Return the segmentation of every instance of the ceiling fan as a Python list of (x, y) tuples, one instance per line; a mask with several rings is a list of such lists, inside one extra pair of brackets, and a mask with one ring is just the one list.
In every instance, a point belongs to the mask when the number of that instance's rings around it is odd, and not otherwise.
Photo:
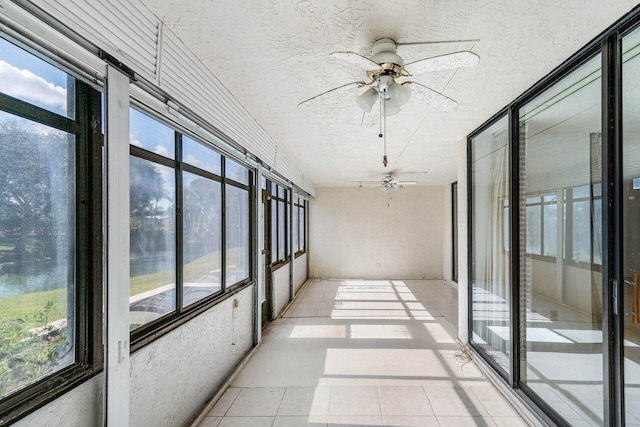
[(372, 49), (372, 57), (368, 58), (353, 52), (331, 52), (332, 57), (357, 65), (366, 71), (367, 81), (359, 81), (348, 83), (322, 93), (299, 103), (297, 107), (311, 106), (333, 96), (351, 90), (354, 86), (360, 88), (369, 87), (366, 91), (356, 97), (356, 102), (365, 113), (370, 113), (374, 105), (379, 99), (383, 101), (381, 105), (381, 114), (386, 117), (399, 113), (401, 107), (407, 103), (412, 96), (428, 104), (442, 112), (451, 112), (456, 110), (458, 103), (445, 95), (419, 83), (407, 79), (413, 76), (428, 72), (473, 66), (479, 63), (479, 56), (469, 51), (461, 51), (423, 59), (406, 64), (402, 58), (397, 54), (397, 43), (388, 37), (375, 42)]
[(388, 194), (388, 207), (391, 199), (391, 192), (406, 185), (415, 185), (418, 183), (415, 181), (402, 181), (398, 180), (391, 174), (386, 174), (381, 181), (359, 181), (359, 188), (362, 188), (366, 186), (376, 186), (381, 185), (381, 190)]

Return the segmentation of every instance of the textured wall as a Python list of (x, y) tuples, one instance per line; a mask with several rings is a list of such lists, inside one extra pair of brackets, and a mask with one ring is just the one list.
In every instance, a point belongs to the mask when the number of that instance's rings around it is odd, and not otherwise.
[(248, 287), (234, 297), (239, 300), (239, 308), (233, 309), (233, 297), (227, 299), (211, 309), (131, 355), (130, 378), (130, 426), (177, 426), (184, 425), (196, 415), (211, 396), (220, 386), (235, 366), (252, 346), (253, 287)]
[(290, 301), (290, 292), (289, 269), (289, 264), (280, 268), (273, 273), (273, 300), (275, 317), (278, 317), (286, 306)]
[(310, 260), (310, 277), (317, 278), (443, 278), (443, 190), (442, 186), (429, 187), (407, 187), (393, 191), (390, 206), (387, 206), (387, 195), (378, 188), (320, 188), (315, 199), (311, 200), (310, 217), (310, 251), (313, 255)]
[(103, 424), (102, 417), (103, 409), (102, 390), (104, 379), (103, 374), (100, 374), (53, 401), (14, 424), (17, 427), (63, 426), (68, 427), (97, 427)]
[(307, 254), (304, 254), (294, 260), (294, 295), (298, 293), (298, 291), (302, 285), (306, 282), (307, 278)]

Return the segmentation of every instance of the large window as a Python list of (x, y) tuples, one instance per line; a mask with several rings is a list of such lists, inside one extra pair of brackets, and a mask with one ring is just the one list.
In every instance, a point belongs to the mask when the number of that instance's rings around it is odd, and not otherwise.
[(131, 130), (130, 190), (131, 246), (130, 271), (130, 327), (136, 342), (172, 322), (182, 319), (195, 310), (213, 303), (234, 287), (248, 283), (251, 277), (250, 264), (250, 189), (252, 174), (248, 168), (220, 154), (210, 147), (177, 131), (158, 120), (132, 107), (130, 114)]
[(300, 255), (306, 251), (306, 201), (303, 197), (296, 194), (294, 196), (293, 215), (292, 224), (293, 242), (294, 254)]
[(0, 197), (0, 420), (9, 423), (100, 370), (102, 358), (100, 312), (102, 292), (101, 261), (101, 148), (98, 136), (101, 131), (100, 93), (63, 71), (5, 40), (0, 38)]
[(271, 223), (272, 227), (271, 234), (271, 261), (272, 265), (287, 263), (290, 254), (289, 235), (288, 229), (290, 218), (289, 211), (291, 192), (283, 187), (270, 181), (271, 189)]

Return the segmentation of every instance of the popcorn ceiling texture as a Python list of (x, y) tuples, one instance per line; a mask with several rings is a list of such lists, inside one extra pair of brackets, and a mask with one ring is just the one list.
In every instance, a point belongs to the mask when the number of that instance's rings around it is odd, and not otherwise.
[(401, 113), (387, 119), (388, 150), (391, 168), (407, 171), (430, 171), (419, 180), (426, 184), (445, 184), (456, 180), (457, 142), (558, 65), (635, 5), (635, 1), (623, 0), (516, 1), (506, 0), (347, 1), (235, 0), (204, 1), (200, 0), (142, 0), (157, 16), (172, 29), (244, 106), (277, 144), (283, 146), (303, 172), (319, 186), (355, 186), (354, 181), (368, 179), (382, 172), (382, 147), (377, 128), (361, 127), (362, 112), (354, 102), (355, 92), (303, 110), (296, 107), (299, 102), (334, 87), (364, 78), (364, 73), (354, 66), (329, 57), (332, 51), (353, 51), (369, 56), (372, 43), (379, 38), (390, 37), (399, 42), (410, 42), (461, 39), (480, 39), (479, 43), (465, 43), (400, 47), (398, 52), (407, 62), (449, 52), (470, 49), (481, 57), (480, 66), (454, 71), (442, 71), (419, 76), (416, 80), (460, 102), (455, 113), (439, 113), (412, 99)]

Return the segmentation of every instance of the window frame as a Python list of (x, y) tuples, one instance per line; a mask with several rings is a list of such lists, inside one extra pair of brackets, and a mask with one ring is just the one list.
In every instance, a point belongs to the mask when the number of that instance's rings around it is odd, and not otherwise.
[[(270, 217), (272, 230), (275, 229), (275, 233), (271, 232), (271, 252), (269, 262), (269, 266), (272, 272), (288, 264), (291, 259), (291, 244), (289, 239), (290, 235), (291, 209), (290, 211), (291, 202), (287, 200), (292, 198), (292, 193), (290, 189), (279, 183), (267, 178), (267, 200), (270, 204)], [(280, 245), (280, 239), (284, 237), (284, 257), (279, 257)], [(280, 228), (280, 207), (283, 206), (284, 217), (284, 225)], [(283, 192), (283, 197), (279, 196), (281, 188)], [(272, 258), (275, 253), (276, 259)], [(280, 236), (282, 232), (284, 236)]]
[(103, 296), (103, 227), (102, 184), (103, 168), (102, 93), (63, 66), (36, 54), (2, 34), (2, 38), (40, 59), (60, 69), (75, 80), (75, 119), (71, 119), (0, 92), (0, 110), (7, 113), (75, 135), (75, 242), (75, 271), (73, 289), (76, 294), (74, 311), (75, 335), (75, 362), (36, 381), (0, 399), (0, 421), (10, 424), (26, 416), (100, 373), (103, 369), (103, 320), (102, 316)]
[(297, 217), (298, 221), (296, 225), (296, 231), (298, 238), (298, 246), (295, 250), (295, 258), (298, 258), (306, 253), (306, 231), (307, 219), (306, 215), (307, 209), (307, 200), (302, 197), (303, 196), (298, 195), (298, 203), (294, 203), (294, 209), (297, 209)]
[[(255, 185), (255, 171), (248, 165), (219, 149), (206, 140), (175, 123), (143, 104), (132, 99), (130, 108), (135, 110), (172, 129), (174, 133), (175, 153), (174, 159), (162, 156), (140, 147), (130, 144), (130, 155), (154, 162), (174, 169), (175, 177), (175, 203), (176, 231), (175, 235), (176, 253), (176, 304), (174, 310), (131, 331), (131, 354), (223, 301), (255, 283), (254, 254), (255, 250), (254, 233), (254, 217), (255, 197), (253, 189)], [(182, 213), (184, 197), (182, 185), (184, 171), (221, 183), (221, 290), (206, 296), (182, 308), (183, 294), (183, 239), (184, 235)], [(249, 276), (231, 285), (226, 284), (226, 184), (248, 191), (249, 202), (248, 223), (249, 238), (247, 243), (249, 247)], [(220, 175), (182, 161), (182, 145), (183, 137), (187, 137), (220, 155)], [(225, 177), (225, 163), (227, 158), (246, 168), (248, 176), (248, 185), (236, 181)]]

